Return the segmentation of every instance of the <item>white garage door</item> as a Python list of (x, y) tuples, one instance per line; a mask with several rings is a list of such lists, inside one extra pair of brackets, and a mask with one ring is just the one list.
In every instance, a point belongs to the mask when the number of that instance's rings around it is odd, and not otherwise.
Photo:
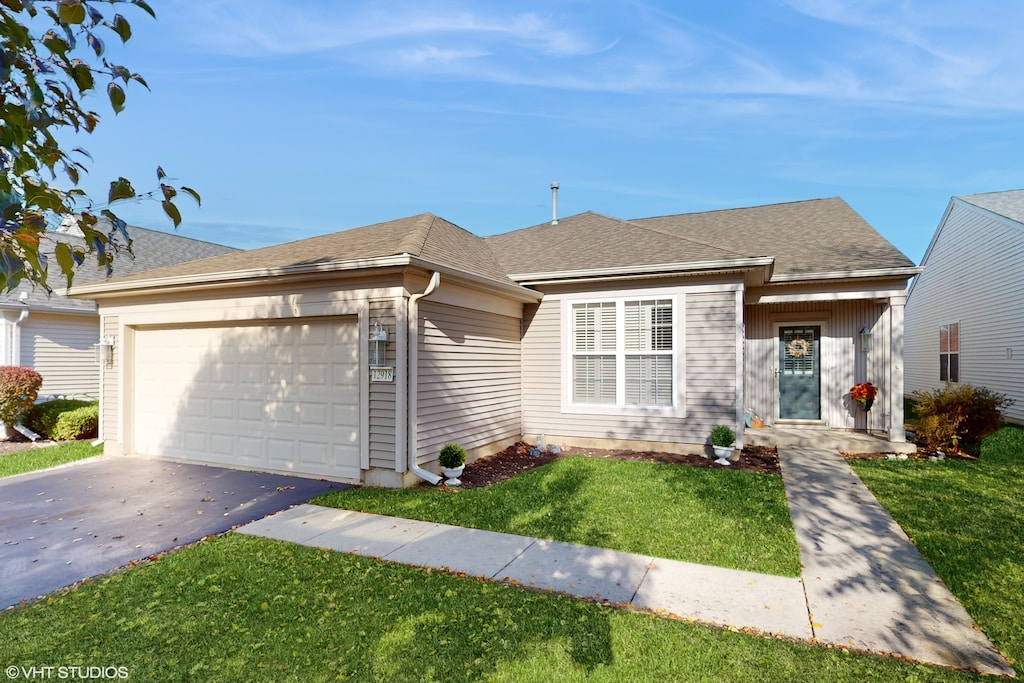
[(295, 324), (259, 324), (236, 326), (138, 329), (135, 336), (134, 387), (134, 453), (186, 460), (354, 480), (360, 479), (359, 452), (358, 330), (354, 317)]

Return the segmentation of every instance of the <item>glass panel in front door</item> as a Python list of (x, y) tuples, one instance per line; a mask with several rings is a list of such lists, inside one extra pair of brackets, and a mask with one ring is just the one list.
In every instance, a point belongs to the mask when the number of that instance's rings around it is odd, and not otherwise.
[(818, 420), (821, 416), (820, 381), (820, 326), (793, 326), (779, 328), (779, 419)]

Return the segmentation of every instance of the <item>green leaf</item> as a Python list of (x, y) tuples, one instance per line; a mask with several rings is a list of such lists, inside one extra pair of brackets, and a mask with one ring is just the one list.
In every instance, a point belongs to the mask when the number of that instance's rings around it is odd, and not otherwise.
[(150, 88), (148, 84), (140, 74), (135, 73), (131, 75), (131, 79), (139, 83), (144, 86), (148, 91)]
[(44, 34), (41, 41), (45, 47), (55, 54), (64, 57), (70, 48), (68, 42), (61, 38), (51, 29)]
[(190, 196), (196, 201), (197, 205), (201, 205), (201, 198), (198, 192), (191, 188), (186, 186), (181, 186), (180, 190)]
[(173, 199), (177, 194), (177, 190), (172, 186), (162, 183), (161, 182), (160, 188), (165, 200), (169, 201)]
[(104, 45), (101, 39), (91, 32), (86, 32), (86, 40), (88, 44), (93, 50), (96, 56), (101, 56), (104, 51)]
[(156, 171), (158, 182), (166, 178), (166, 173), (162, 167), (158, 165)]
[(118, 200), (132, 198), (136, 196), (136, 192), (131, 185), (130, 181), (121, 176), (118, 180), (111, 182), (108, 194), (108, 202), (112, 203)]
[(165, 213), (172, 221), (176, 229), (180, 224), (182, 219), (180, 213), (175, 205), (170, 200), (164, 200), (161, 204)]
[(86, 9), (81, 0), (58, 0), (58, 15), (61, 22), (71, 25), (75, 25), (82, 24), (86, 18)]
[(92, 69), (85, 63), (75, 58), (70, 65), (70, 75), (79, 89), (80, 93), (84, 93), (94, 87), (94, 79)]
[(143, 0), (130, 0), (132, 4), (136, 5), (148, 13), (151, 17), (156, 18), (155, 13), (149, 5)]
[(70, 287), (74, 274), (74, 261), (72, 249), (70, 245), (64, 242), (57, 242), (55, 249), (55, 255), (58, 263), (67, 281), (68, 288)]
[(124, 110), (125, 94), (121, 86), (114, 82), (108, 83), (107, 91), (112, 107), (116, 114)]
[(116, 33), (121, 39), (124, 44), (131, 38), (131, 27), (129, 22), (124, 17), (119, 14), (115, 14), (112, 21), (104, 24)]

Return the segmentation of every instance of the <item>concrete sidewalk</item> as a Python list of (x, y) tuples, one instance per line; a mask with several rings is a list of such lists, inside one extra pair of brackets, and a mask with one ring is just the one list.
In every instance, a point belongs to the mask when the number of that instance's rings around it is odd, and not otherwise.
[(437, 568), (691, 619), (807, 640), (815, 639), (853, 649), (895, 654), (922, 662), (1006, 676), (1015, 673), (931, 569), (914, 546), (836, 450), (779, 447), (783, 476), (804, 570), (801, 580), (680, 562), (598, 548), (309, 505), (303, 505), (241, 527), (238, 532), (418, 566)]
[(238, 532), (418, 566), (439, 568), (487, 579), (505, 581), (579, 597), (606, 601), (738, 628), (746, 627), (800, 639), (812, 638), (801, 580), (654, 558), (599, 548), (310, 505), (303, 505), (241, 527)]
[(791, 516), (800, 549), (804, 583), (814, 636), (819, 640), (856, 649), (890, 653), (925, 662), (1007, 676), (1015, 672), (974, 623), (971, 617), (945, 586), (907, 536), (837, 451), (779, 446), (779, 454)]

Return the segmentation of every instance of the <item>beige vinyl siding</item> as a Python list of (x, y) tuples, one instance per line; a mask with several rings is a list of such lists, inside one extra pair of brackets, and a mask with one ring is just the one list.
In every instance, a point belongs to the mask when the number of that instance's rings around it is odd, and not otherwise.
[(518, 438), (521, 434), (521, 375), (520, 320), (515, 317), (424, 300), (419, 305), (420, 316), (417, 385), (417, 454), (421, 462), (434, 460), (441, 446), (448, 441), (456, 442), (468, 450), (508, 439)]
[(721, 423), (732, 425), (736, 422), (737, 394), (737, 340), (741, 323), (736, 318), (736, 295), (732, 292), (716, 292), (712, 293), (688, 294), (686, 298), (686, 370), (687, 438), (702, 443), (714, 425)]
[(379, 322), (388, 333), (387, 356), (387, 365), (396, 368), (395, 383), (373, 382), (369, 384), (369, 463), (371, 467), (391, 469), (400, 469), (404, 463), (404, 459), (398, 451), (396, 428), (396, 413), (397, 383), (404, 381), (404, 374), (398, 373), (397, 360), (397, 344), (399, 331), (396, 322), (396, 299), (381, 299), (369, 301), (368, 327), (372, 328), (374, 322)]
[(1004, 411), (1006, 417), (1019, 421), (1024, 419), (1024, 271), (1024, 226), (954, 199), (925, 258), (923, 271), (914, 284), (906, 309), (906, 391), (938, 389), (944, 385), (939, 379), (939, 325), (959, 321), (960, 347), (960, 383), (981, 386), (1014, 397), (1017, 403)]
[[(703, 444), (712, 426), (718, 423), (735, 424), (737, 395), (737, 289), (734, 284), (694, 287), (671, 285), (652, 293), (649, 289), (639, 296), (650, 298), (675, 297), (678, 336), (673, 341), (676, 352), (676, 376), (685, 403), (668, 416), (664, 411), (632, 408), (600, 412), (563, 408), (563, 321), (563, 296), (578, 296), (577, 292), (555, 291), (548, 293), (540, 305), (527, 307), (523, 323), (523, 432), (531, 435), (542, 434), (582, 440), (600, 439), (650, 441), (697, 445)], [(595, 298), (607, 297), (626, 298), (633, 296), (628, 289), (594, 293)]]
[(22, 365), (36, 370), (44, 379), (39, 393), (40, 397), (55, 395), (98, 398), (100, 376), (93, 346), (99, 341), (99, 320), (94, 316), (61, 315), (33, 312), (21, 324), (20, 336), (21, 340), (20, 356)]
[[(778, 417), (778, 387), (774, 370), (778, 365), (777, 329), (779, 325), (804, 324), (821, 326), (821, 367), (822, 421), (831, 428), (885, 430), (889, 429), (889, 411), (885, 404), (892, 396), (889, 366), (892, 361), (892, 345), (889, 333), (890, 314), (887, 304), (860, 300), (762, 305), (745, 306), (746, 330), (745, 365), (746, 405), (771, 424)], [(848, 392), (852, 385), (869, 380), (878, 387), (880, 392), (874, 409), (866, 414), (850, 404)], [(859, 331), (865, 327), (872, 329), (872, 350), (867, 353), (862, 352)]]
[[(119, 442), (118, 417), (120, 413), (118, 397), (120, 376), (123, 359), (122, 346), (122, 340), (119, 336), (119, 325), (117, 316), (105, 316), (101, 317), (102, 338), (114, 338), (114, 361), (111, 367), (105, 367), (101, 369), (100, 425), (100, 438), (109, 439)], [(107, 447), (106, 452), (112, 452)]]

